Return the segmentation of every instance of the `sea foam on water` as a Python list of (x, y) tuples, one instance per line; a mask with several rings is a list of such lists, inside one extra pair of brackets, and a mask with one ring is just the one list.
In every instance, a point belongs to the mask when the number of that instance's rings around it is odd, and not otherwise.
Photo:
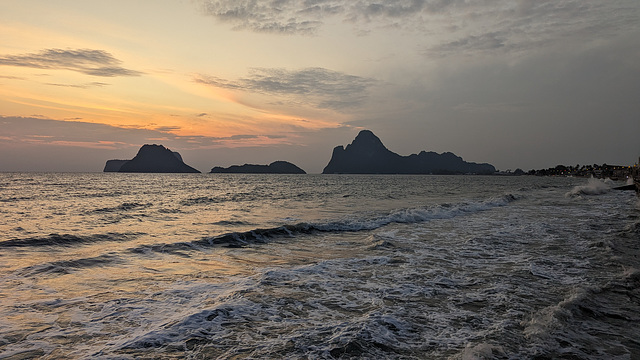
[(586, 185), (580, 185), (576, 186), (570, 191), (565, 194), (569, 197), (584, 195), (597, 195), (606, 193), (612, 189), (612, 182), (610, 179), (602, 180), (591, 177)]
[(611, 184), (595, 179), (529, 177), (435, 176), (275, 176), (75, 174), (42, 175), (38, 174), (0, 175), (16, 177), (0, 193), (0, 263), (0, 358), (320, 358), (451, 358), (455, 359), (524, 358), (626, 359), (640, 357), (640, 305), (634, 301), (640, 284), (637, 268), (639, 235), (637, 199), (633, 192), (609, 191)]

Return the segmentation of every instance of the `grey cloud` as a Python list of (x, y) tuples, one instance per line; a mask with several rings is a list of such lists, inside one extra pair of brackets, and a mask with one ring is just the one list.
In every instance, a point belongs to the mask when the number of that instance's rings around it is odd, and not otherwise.
[(121, 62), (109, 53), (103, 50), (83, 49), (46, 49), (36, 53), (32, 53), (16, 55), (6, 55), (0, 56), (0, 65), (26, 67), (42, 69), (61, 69), (79, 72), (88, 75), (104, 77), (127, 76), (138, 76), (142, 74), (141, 72), (124, 68), (120, 66)]
[(0, 134), (3, 134), (0, 143), (28, 141), (44, 144), (69, 143), (71, 146), (75, 143), (82, 144), (120, 144), (133, 145), (161, 140), (167, 145), (179, 144), (184, 148), (188, 143), (190, 147), (207, 146), (233, 141), (266, 138), (276, 139), (285, 137), (277, 134), (272, 135), (268, 134), (261, 135), (247, 134), (241, 134), (224, 137), (198, 136), (182, 136), (171, 133), (171, 131), (180, 130), (178, 126), (159, 126), (152, 129), (145, 129), (134, 127), (124, 127), (86, 122), (79, 118), (60, 120), (51, 119), (38, 115), (27, 117), (0, 116)]
[[(244, 0), (196, 0), (204, 14), (211, 16), (220, 21), (232, 24), (236, 30), (249, 30), (259, 32), (266, 32), (288, 34), (314, 34), (322, 27), (324, 19), (331, 17), (336, 17), (349, 22), (369, 24), (375, 21), (374, 27), (380, 26), (385, 27), (391, 23), (396, 26), (409, 25), (413, 22), (422, 22), (426, 21), (423, 17), (432, 14), (440, 14), (455, 10), (462, 12), (478, 7), (476, 3), (463, 0), (314, 0), (278, 0), (266, 1)], [(457, 16), (461, 13), (453, 13), (452, 16)]]
[(254, 139), (260, 137), (256, 135), (234, 135), (228, 138), (217, 138), (221, 140), (225, 139), (234, 140), (239, 140)]
[(194, 77), (194, 81), (198, 83), (204, 84), (216, 87), (229, 89), (234, 90), (241, 90), (246, 89), (241, 84), (230, 81), (225, 80), (214, 76), (206, 75), (199, 75)]
[(165, 132), (169, 132), (179, 130), (182, 128), (178, 126), (161, 126), (159, 127), (154, 128), (154, 130), (165, 133)]
[[(348, 1), (344, 0), (276, 0), (259, 2), (252, 0), (199, 0), (203, 13), (214, 17), (220, 21), (233, 24), (235, 30), (249, 30), (257, 32), (262, 32), (288, 34), (315, 34), (323, 24), (323, 19), (330, 17), (340, 17), (344, 20), (363, 20), (367, 21), (371, 18), (399, 18), (411, 16), (428, 8), (432, 8), (427, 0), (389, 0), (385, 1), (371, 0)], [(432, 1), (434, 7), (442, 8), (449, 1), (442, 0)]]
[(427, 6), (427, 1), (423, 0), (393, 0), (389, 1), (379, 2), (364, 1), (358, 2), (354, 10), (366, 16), (398, 17), (412, 16), (422, 11)]
[(45, 83), (45, 85), (61, 87), (81, 88), (84, 89), (92, 87), (101, 87), (109, 85), (108, 83), (96, 82), (89, 82), (91, 83), (79, 84), (69, 84), (49, 83)]
[(244, 140), (250, 140), (264, 138), (275, 139), (286, 138), (286, 136), (280, 135), (273, 135), (265, 134), (267, 135), (243, 134), (238, 134), (225, 137), (198, 136), (180, 137), (182, 139), (187, 139), (199, 144), (204, 145), (208, 145), (223, 144), (227, 142), (239, 141)]
[(230, 141), (247, 140), (258, 139), (262, 138), (275, 139), (283, 139), (287, 137), (284, 135), (280, 135), (264, 134), (260, 135), (248, 134), (237, 134), (239, 135), (234, 135), (226, 137), (202, 137), (201, 139), (203, 144), (210, 143), (215, 144), (219, 144)]
[(381, 28), (398, 27), (431, 35), (439, 34), (428, 38), (440, 42), (429, 46), (426, 52), (429, 56), (442, 57), (462, 52), (471, 55), (498, 49), (498, 53), (519, 52), (550, 45), (577, 42), (591, 41), (595, 38), (617, 35), (635, 29), (640, 21), (640, 7), (637, 0), (602, 1), (598, 0), (506, 0), (484, 1), (450, 0), (278, 0), (265, 1), (244, 0), (196, 0), (201, 6), (205, 14), (212, 16), (219, 21), (231, 24), (234, 29), (284, 34), (316, 34), (328, 18), (351, 22), (356, 33), (366, 34)]
[(327, 3), (323, 1), (306, 1), (305, 4), (309, 6), (298, 11), (299, 14), (303, 14), (308, 15), (319, 17), (324, 16), (329, 16), (338, 15), (344, 11), (345, 7), (339, 4), (335, 4)]
[[(640, 20), (640, 7), (635, 0), (624, 0), (612, 2), (603, 2), (595, 0), (568, 0), (562, 1), (540, 0), (522, 0), (518, 2), (497, 2), (491, 8), (484, 5), (466, 9), (473, 15), (456, 20), (453, 40), (444, 41), (427, 49), (426, 54), (435, 57), (444, 57), (452, 55), (475, 55), (481, 53), (518, 53), (547, 46), (555, 46), (570, 43), (574, 44), (612, 37), (632, 31), (637, 31)], [(482, 24), (483, 31), (468, 31), (464, 22)]]
[(337, 10), (332, 6), (326, 7), (326, 1), (303, 1), (277, 0), (260, 2), (252, 0), (226, 0), (220, 1), (206, 0), (200, 2), (203, 12), (216, 18), (221, 21), (234, 24), (236, 29), (246, 29), (257, 32), (279, 33), (286, 34), (313, 34), (322, 23), (317, 19), (325, 13), (333, 13)]
[(470, 35), (460, 39), (450, 42), (441, 44), (429, 49), (428, 54), (436, 56), (446, 56), (453, 53), (473, 53), (485, 51), (494, 51), (506, 46), (506, 37), (496, 33), (487, 33), (489, 34), (474, 35)]
[(234, 90), (246, 91), (282, 97), (291, 102), (307, 102), (320, 108), (341, 109), (355, 105), (365, 99), (368, 88), (377, 82), (373, 79), (350, 75), (322, 68), (307, 68), (295, 71), (273, 68), (256, 68), (251, 70), (248, 77), (236, 80), (226, 80), (211, 76), (201, 75), (193, 79), (197, 82), (212, 86)]

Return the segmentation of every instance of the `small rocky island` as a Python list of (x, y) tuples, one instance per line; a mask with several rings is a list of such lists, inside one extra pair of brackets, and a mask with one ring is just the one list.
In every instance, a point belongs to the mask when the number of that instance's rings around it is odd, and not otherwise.
[(172, 151), (161, 145), (152, 144), (154, 145), (145, 144), (139, 150), (136, 156), (130, 160), (108, 160), (105, 165), (103, 172), (118, 172), (141, 173), (201, 173), (198, 170), (184, 163), (180, 154)]
[(268, 165), (257, 165), (251, 164), (237, 165), (233, 165), (227, 168), (219, 167), (215, 167), (211, 169), (211, 173), (233, 173), (256, 174), (306, 174), (306, 172), (297, 166), (289, 162), (283, 161), (275, 161)]
[(402, 156), (387, 149), (378, 137), (368, 130), (363, 130), (357, 136), (352, 143), (345, 147), (341, 146), (335, 147), (329, 163), (323, 170), (323, 174), (493, 174), (496, 170), (494, 166), (486, 163), (481, 164), (470, 162), (466, 162), (460, 157), (450, 152), (440, 153), (422, 151), (418, 154), (414, 154), (407, 156)]

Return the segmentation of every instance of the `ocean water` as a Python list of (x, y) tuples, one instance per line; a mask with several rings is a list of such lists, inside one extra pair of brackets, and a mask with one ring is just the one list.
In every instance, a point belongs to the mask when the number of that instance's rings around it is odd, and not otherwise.
[(575, 178), (438, 176), (160, 174), (93, 173), (89, 174), (0, 173), (0, 358), (130, 359), (145, 358), (239, 359), (248, 358), (320, 359), (345, 358), (403, 359), (640, 359), (640, 204), (634, 192), (611, 190), (612, 182)]

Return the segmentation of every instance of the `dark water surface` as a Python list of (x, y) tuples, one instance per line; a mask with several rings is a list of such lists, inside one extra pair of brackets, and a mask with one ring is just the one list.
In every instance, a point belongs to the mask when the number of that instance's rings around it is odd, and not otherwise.
[(0, 173), (0, 358), (282, 358), (525, 359), (640, 359), (640, 203), (633, 192), (610, 191), (611, 184), (596, 180), (565, 178), (456, 176), (386, 176), (174, 174), (66, 174)]

